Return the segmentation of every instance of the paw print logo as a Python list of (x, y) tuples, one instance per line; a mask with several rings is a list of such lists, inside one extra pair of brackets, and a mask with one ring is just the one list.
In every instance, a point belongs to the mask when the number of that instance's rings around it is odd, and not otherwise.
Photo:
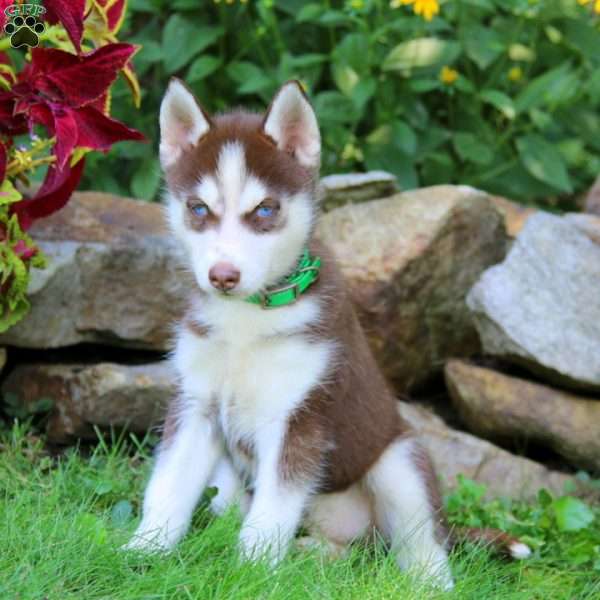
[(26, 46), (32, 48), (37, 47), (39, 43), (39, 36), (45, 31), (45, 24), (32, 15), (26, 16), (17, 15), (10, 21), (5, 24), (4, 29), (5, 33), (10, 36), (10, 43), (13, 48), (18, 48), (22, 46)]

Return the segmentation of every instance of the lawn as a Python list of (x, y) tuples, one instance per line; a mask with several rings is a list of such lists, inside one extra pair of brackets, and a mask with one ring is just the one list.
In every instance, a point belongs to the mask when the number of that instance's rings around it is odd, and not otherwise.
[(492, 556), (482, 548), (462, 548), (451, 555), (457, 584), (454, 592), (446, 594), (418, 584), (399, 572), (382, 548), (355, 548), (347, 559), (326, 562), (316, 554), (294, 551), (274, 573), (262, 565), (240, 564), (234, 547), (240, 519), (234, 511), (222, 518), (212, 518), (204, 508), (198, 509), (192, 531), (174, 554), (166, 557), (140, 557), (119, 552), (119, 546), (127, 540), (136, 523), (144, 481), (148, 473), (151, 442), (137, 440), (102, 442), (92, 448), (70, 449), (57, 456), (48, 455), (42, 439), (27, 425), (14, 425), (0, 432), (0, 517), (3, 527), (0, 557), (0, 598), (10, 600), (59, 600), (196, 598), (201, 599), (251, 599), (338, 598), (467, 599), (579, 600), (600, 598), (600, 510), (568, 496), (556, 500), (543, 491), (535, 503), (483, 502), (481, 488), (467, 480), (447, 500), (452, 519), (461, 523), (502, 525), (523, 536), (536, 547), (533, 558), (523, 563), (508, 562)]

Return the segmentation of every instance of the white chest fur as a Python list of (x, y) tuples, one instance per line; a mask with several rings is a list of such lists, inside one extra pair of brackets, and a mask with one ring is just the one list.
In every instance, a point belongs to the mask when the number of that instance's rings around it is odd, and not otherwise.
[(283, 439), (263, 439), (277, 432), (276, 438), (283, 436), (288, 418), (305, 399), (310, 390), (321, 383), (327, 371), (332, 352), (332, 342), (312, 339), (303, 331), (306, 325), (318, 319), (318, 304), (308, 299), (295, 305), (273, 310), (263, 310), (254, 305), (223, 300), (210, 302), (198, 307), (202, 325), (208, 328), (207, 336), (200, 336), (183, 327), (178, 336), (174, 359), (175, 366), (180, 376), (186, 406), (211, 415), (223, 436), (223, 440), (239, 470), (250, 476), (254, 470), (252, 454), (248, 455), (247, 449), (266, 444), (280, 445)]

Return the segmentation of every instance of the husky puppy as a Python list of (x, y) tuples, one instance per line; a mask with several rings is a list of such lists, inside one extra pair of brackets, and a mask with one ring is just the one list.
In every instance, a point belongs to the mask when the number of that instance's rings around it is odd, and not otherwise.
[[(167, 184), (166, 202), (169, 224), (195, 281), (189, 292), (189, 310), (178, 327), (173, 362), (180, 380), (179, 393), (170, 406), (154, 469), (145, 494), (142, 520), (128, 548), (169, 550), (187, 531), (195, 507), (207, 484), (219, 488), (211, 507), (219, 514), (235, 501), (240, 501), (245, 517), (239, 539), (240, 553), (250, 559), (265, 558), (275, 565), (285, 554), (302, 524), (314, 539), (335, 550), (371, 533), (374, 528), (386, 539), (401, 568), (424, 572), (446, 588), (453, 586), (447, 555), (449, 535), (444, 519), (436, 476), (417, 435), (398, 414), (397, 403), (374, 360), (333, 257), (313, 236), (319, 209), (316, 192), (321, 150), (319, 127), (311, 106), (298, 82), (287, 82), (278, 92), (264, 115), (240, 111), (210, 117), (180, 80), (171, 80), (160, 110), (160, 157)], [(528, 547), (507, 538), (512, 555), (528, 554)]]

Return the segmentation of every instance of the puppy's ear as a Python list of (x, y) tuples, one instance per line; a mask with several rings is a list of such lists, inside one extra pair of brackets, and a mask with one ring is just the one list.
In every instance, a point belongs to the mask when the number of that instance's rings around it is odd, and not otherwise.
[(316, 116), (309, 102), (300, 85), (297, 81), (290, 81), (283, 85), (275, 96), (266, 114), (263, 125), (264, 133), (274, 140), (278, 148), (292, 154), (298, 162), (307, 167), (318, 167), (320, 162), (321, 140)]
[(210, 119), (190, 91), (180, 80), (173, 78), (162, 101), (160, 111), (160, 158), (164, 169), (177, 161), (183, 151), (195, 145), (202, 136), (207, 133), (211, 125)]

